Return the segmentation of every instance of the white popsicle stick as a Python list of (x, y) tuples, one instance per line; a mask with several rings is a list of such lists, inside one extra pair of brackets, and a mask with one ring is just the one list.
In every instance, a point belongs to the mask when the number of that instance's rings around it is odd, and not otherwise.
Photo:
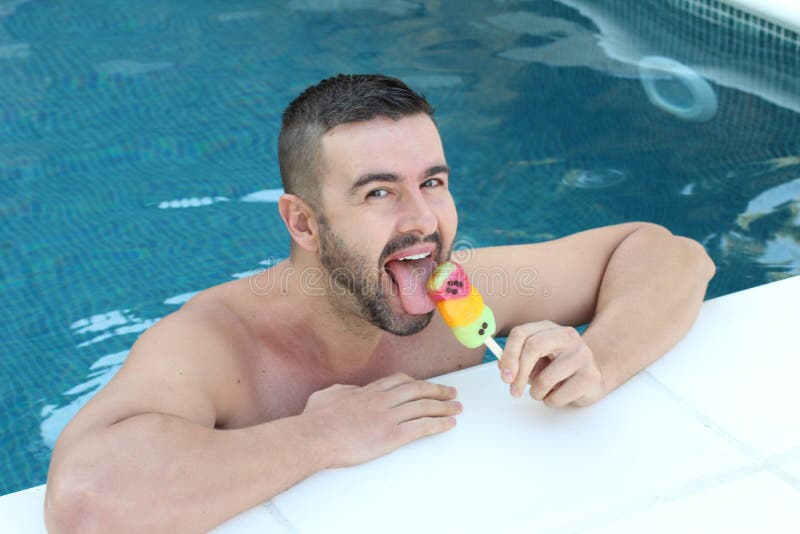
[(495, 340), (491, 337), (487, 337), (484, 343), (495, 356), (499, 360), (501, 360), (503, 350)]

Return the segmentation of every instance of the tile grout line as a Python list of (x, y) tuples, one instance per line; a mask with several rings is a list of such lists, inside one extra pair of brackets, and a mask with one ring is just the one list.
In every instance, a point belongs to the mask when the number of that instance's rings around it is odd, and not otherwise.
[(580, 522), (580, 526), (560, 527), (544, 531), (547, 534), (579, 534), (585, 530), (602, 526), (647, 510), (653, 507), (696, 495), (724, 484), (761, 472), (767, 472), (777, 477), (800, 492), (800, 481), (776, 466), (769, 465), (773, 462), (755, 462), (749, 465), (708, 476), (692, 480), (664, 494), (649, 497), (629, 506), (614, 511), (591, 516)]
[(299, 530), (297, 530), (291, 522), (281, 511), (274, 501), (271, 499), (261, 504), (274, 519), (290, 534), (301, 534)]
[(797, 491), (800, 492), (800, 481), (789, 473), (788, 473), (780, 467), (770, 467), (766, 470), (790, 486)]
[(656, 506), (699, 494), (705, 491), (726, 483), (743, 478), (763, 470), (762, 466), (755, 464), (751, 464), (711, 475), (690, 480), (683, 484), (671, 490), (644, 498), (631, 505), (621, 507), (614, 511), (597, 514), (586, 518), (577, 525), (573, 525), (566, 527), (558, 527), (543, 532), (550, 534), (577, 534), (589, 529), (602, 526), (647, 510)]
[(800, 450), (794, 450), (789, 453), (776, 456), (771, 458), (770, 464), (768, 467), (768, 471), (788, 484), (793, 487), (796, 491), (800, 492), (800, 478), (792, 474), (785, 469), (785, 464), (797, 459), (800, 459)]
[[(787, 477), (794, 479), (791, 475), (783, 472), (782, 465), (800, 457), (800, 447), (773, 454), (761, 454), (755, 449), (747, 445), (726, 430), (722, 426), (715, 423), (712, 419), (674, 391), (647, 370), (642, 372), (656, 383), (694, 417), (705, 426), (712, 430), (751, 459), (753, 463), (783, 479)], [(797, 483), (789, 482), (794, 487), (798, 487)]]
[(800, 457), (800, 448), (769, 456), (764, 456), (742, 442), (718, 425), (710, 418), (668, 387), (646, 370), (641, 373), (646, 375), (661, 388), (684, 410), (719, 437), (745, 455), (750, 463), (742, 467), (736, 468), (712, 475), (691, 480), (669, 492), (644, 499), (635, 504), (621, 508), (613, 512), (598, 514), (581, 521), (579, 526), (559, 527), (545, 531), (549, 534), (579, 533), (588, 529), (601, 526), (646, 510), (654, 506), (682, 499), (762, 471), (768, 472), (800, 492), (800, 482), (782, 469), (782, 464)]
[(641, 373), (646, 375), (674, 400), (682, 408), (703, 425), (711, 430), (720, 437), (756, 463), (763, 463), (766, 458), (755, 450), (738, 439), (693, 405), (662, 382), (646, 369)]
[(713, 420), (667, 386), (646, 369), (642, 374), (645, 374), (661, 387), (686, 410), (705, 426), (710, 429), (750, 458), (754, 465), (776, 476), (800, 492), (800, 480), (783, 470), (783, 464), (800, 457), (800, 449), (796, 448), (776, 454), (765, 455), (745, 444), (719, 425), (716, 424)]

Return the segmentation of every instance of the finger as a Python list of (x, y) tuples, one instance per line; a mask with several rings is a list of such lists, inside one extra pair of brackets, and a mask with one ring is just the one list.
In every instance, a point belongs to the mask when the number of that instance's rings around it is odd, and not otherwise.
[(405, 403), (422, 399), (450, 400), (456, 397), (458, 391), (454, 388), (425, 381), (415, 381), (396, 386), (387, 392), (390, 396), (390, 403), (392, 407), (398, 406)]
[(534, 366), (533, 370), (529, 376), (528, 381), (530, 385), (536, 376), (538, 376), (542, 371), (545, 368), (551, 363), (551, 359), (549, 358), (543, 358), (538, 360)]
[(563, 407), (582, 397), (585, 391), (587, 381), (581, 374), (577, 374), (563, 382), (543, 399), (544, 404), (550, 407), (557, 408)]
[(397, 428), (400, 440), (404, 443), (408, 443), (417, 439), (427, 436), (444, 432), (451, 429), (456, 425), (456, 421), (455, 417), (426, 417), (400, 423)]
[(501, 376), (503, 381), (510, 384), (514, 381), (517, 376), (519, 368), (519, 359), (526, 341), (529, 337), (542, 331), (556, 328), (560, 328), (560, 326), (550, 321), (539, 321), (541, 322), (529, 323), (512, 328), (507, 339), (499, 364), (501, 369)]
[[(512, 395), (520, 397), (536, 364), (541, 358), (552, 355), (553, 361), (557, 361), (562, 353), (570, 347), (582, 342), (575, 328), (567, 327), (560, 327), (556, 329), (545, 330), (532, 336), (527, 339), (521, 354), (519, 372), (511, 387)], [(552, 361), (545, 369), (553, 365)]]
[(589, 349), (584, 345), (569, 352), (563, 352), (538, 373), (533, 373), (530, 379), (531, 388), (530, 394), (534, 399), (543, 400), (551, 391), (556, 385), (566, 380), (577, 373), (585, 364), (585, 359), (584, 352)]
[(409, 402), (396, 407), (393, 412), (396, 422), (400, 423), (426, 417), (440, 417), (453, 416), (462, 412), (463, 408), (461, 403), (457, 401), (444, 401), (428, 399), (422, 399), (415, 401)]
[(415, 381), (415, 379), (404, 373), (398, 372), (375, 381), (365, 386), (365, 389), (376, 391), (386, 391), (402, 384)]

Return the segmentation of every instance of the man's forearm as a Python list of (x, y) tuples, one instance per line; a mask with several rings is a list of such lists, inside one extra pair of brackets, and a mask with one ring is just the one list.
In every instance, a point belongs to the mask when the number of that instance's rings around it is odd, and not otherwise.
[(606, 393), (612, 391), (662, 355), (683, 337), (695, 320), (709, 281), (714, 273), (713, 263), (699, 244), (685, 238), (674, 236), (662, 228), (647, 224), (621, 242), (610, 259), (600, 286), (595, 316), (583, 336), (586, 343), (592, 350), (604, 379)]
[(52, 532), (195, 532), (206, 531), (234, 515), (270, 498), (326, 466), (322, 445), (313, 433), (302, 415), (243, 429), (219, 430), (203, 427), (177, 417), (158, 414), (143, 414), (118, 423), (82, 439), (79, 446), (54, 453), (54, 465), (48, 485), (46, 514), (48, 527)]

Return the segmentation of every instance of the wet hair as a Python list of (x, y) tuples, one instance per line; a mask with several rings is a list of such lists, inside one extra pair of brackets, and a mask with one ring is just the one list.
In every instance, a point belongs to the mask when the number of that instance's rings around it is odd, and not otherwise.
[(434, 109), (422, 95), (416, 93), (399, 79), (378, 75), (350, 75), (338, 74), (308, 88), (289, 104), (282, 117), (282, 124), (278, 145), (278, 157), (284, 192), (299, 196), (309, 204), (317, 213), (321, 213), (321, 197), (319, 179), (322, 168), (320, 145), (322, 135), (340, 124), (367, 121), (377, 117), (384, 117), (398, 120), (407, 116), (424, 113), (433, 118)]

